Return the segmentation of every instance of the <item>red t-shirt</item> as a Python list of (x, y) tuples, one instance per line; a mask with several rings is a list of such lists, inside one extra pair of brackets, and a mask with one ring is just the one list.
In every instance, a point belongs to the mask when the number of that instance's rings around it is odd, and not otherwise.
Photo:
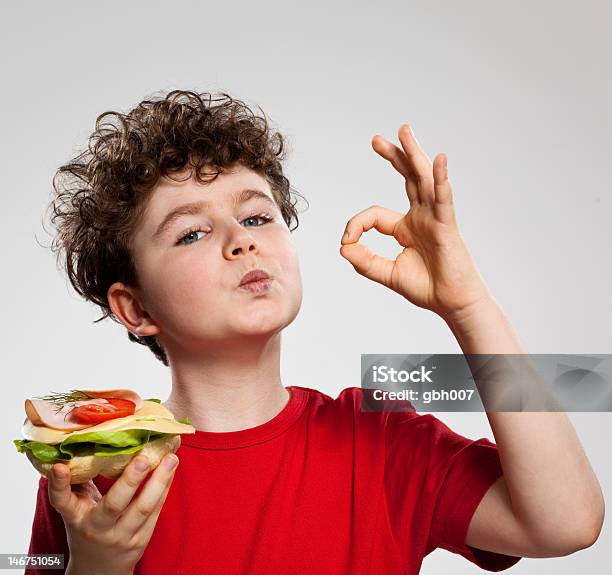
[[(454, 432), (434, 416), (410, 411), (361, 412), (361, 387), (346, 387), (335, 400), (318, 390), (290, 385), (291, 399), (274, 418), (256, 427), (232, 432), (199, 432), (181, 436), (180, 463), (148, 546), (135, 569), (135, 575), (180, 575), (283, 574), (391, 574), (414, 575), (419, 572), (423, 557), (439, 547), (461, 555), (487, 571), (501, 571), (517, 563), (520, 558), (467, 547), (465, 539), (470, 520), (484, 494), (502, 472), (496, 445), (485, 438), (471, 440)], [(29, 553), (64, 553), (66, 565), (70, 556), (62, 518), (48, 502), (47, 478), (40, 479)], [(99, 476), (94, 480), (103, 496), (114, 481)], [(25, 573), (43, 575), (49, 572), (30, 569)]]

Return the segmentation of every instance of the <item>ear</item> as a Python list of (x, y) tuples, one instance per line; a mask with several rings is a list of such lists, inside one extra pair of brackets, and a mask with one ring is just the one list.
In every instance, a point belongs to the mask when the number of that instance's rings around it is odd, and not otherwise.
[(139, 291), (120, 282), (117, 282), (111, 285), (107, 293), (107, 298), (113, 314), (123, 323), (128, 330), (139, 337), (155, 335), (159, 333), (160, 329), (143, 307), (141, 301)]

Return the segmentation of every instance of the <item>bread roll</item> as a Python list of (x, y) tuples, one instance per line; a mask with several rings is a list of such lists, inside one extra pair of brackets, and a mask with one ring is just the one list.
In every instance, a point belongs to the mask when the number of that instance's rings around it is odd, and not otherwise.
[[(119, 476), (131, 460), (138, 455), (143, 455), (149, 460), (150, 470), (155, 469), (167, 453), (176, 452), (181, 445), (180, 434), (159, 437), (146, 443), (142, 449), (134, 453), (109, 456), (78, 456), (68, 460), (61, 461), (62, 465), (67, 465), (71, 471), (70, 484), (77, 484), (84, 483), (99, 475), (112, 479)], [(54, 464), (59, 462), (45, 463), (34, 457), (29, 449), (25, 453), (32, 464), (41, 474), (48, 478)]]

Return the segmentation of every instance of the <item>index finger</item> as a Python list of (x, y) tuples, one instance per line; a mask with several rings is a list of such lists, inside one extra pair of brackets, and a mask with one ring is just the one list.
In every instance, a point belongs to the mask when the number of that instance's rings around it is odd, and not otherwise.
[(393, 236), (397, 224), (405, 215), (399, 212), (377, 205), (373, 205), (363, 210), (350, 218), (345, 227), (345, 233), (340, 240), (342, 244), (356, 243), (363, 233), (373, 228), (385, 235)]

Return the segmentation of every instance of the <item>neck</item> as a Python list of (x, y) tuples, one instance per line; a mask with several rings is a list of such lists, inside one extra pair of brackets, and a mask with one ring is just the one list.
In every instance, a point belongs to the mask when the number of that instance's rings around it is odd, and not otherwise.
[(172, 371), (172, 391), (163, 405), (173, 412), (177, 420), (187, 416), (191, 424), (198, 430), (212, 432), (231, 432), (258, 426), (270, 420), (282, 410), (288, 402), (290, 394), (283, 386), (280, 376), (280, 332), (269, 338), (244, 341), (203, 353), (170, 357), (170, 364)]

